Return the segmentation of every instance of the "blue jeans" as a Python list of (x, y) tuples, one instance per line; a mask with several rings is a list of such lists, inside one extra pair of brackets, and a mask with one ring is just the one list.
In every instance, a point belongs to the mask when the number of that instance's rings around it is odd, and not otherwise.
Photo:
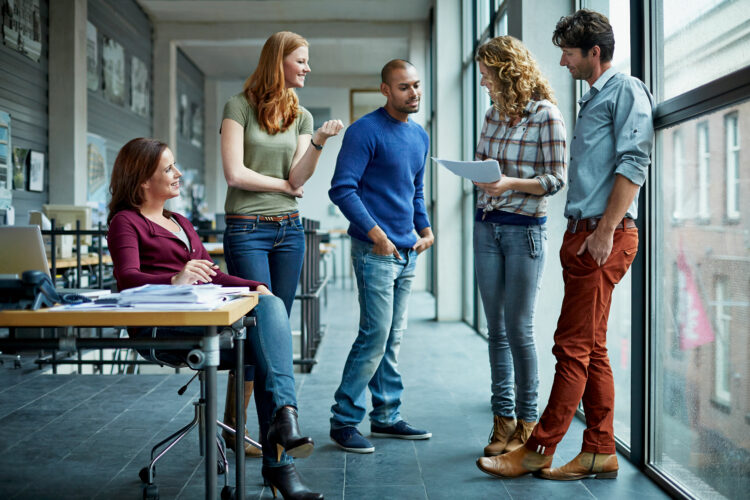
[(359, 332), (346, 361), (341, 382), (334, 396), (336, 403), (332, 407), (331, 428), (338, 428), (358, 425), (364, 418), (366, 411), (366, 388), (371, 389), (373, 410), (370, 414), (371, 421), (379, 425), (390, 425), (400, 420), (401, 395), (403, 391), (403, 384), (397, 368), (401, 339), (407, 325), (407, 307), (415, 272), (417, 253), (410, 249), (399, 249), (402, 259), (398, 260), (393, 256), (382, 256), (372, 253), (373, 244), (351, 238), (351, 255), (359, 293), (360, 313)]
[[(254, 394), (260, 430), (260, 441), (263, 447), (263, 462), (270, 467), (292, 463), (292, 459), (284, 454), (281, 461), (277, 463), (274, 449), (267, 441), (267, 434), (275, 411), (285, 406), (297, 407), (293, 373), (291, 331), (287, 314), (283, 303), (277, 296), (259, 296), (259, 303), (249, 314), (257, 318), (257, 325), (248, 330), (245, 345), (245, 363), (256, 367)], [(197, 327), (158, 327), (156, 333), (157, 338), (193, 336), (204, 337), (204, 329)], [(157, 351), (157, 357), (167, 362), (185, 361), (187, 351)], [(220, 369), (234, 368), (234, 351), (223, 349), (220, 353)], [(138, 337), (152, 337), (154, 328), (139, 328), (133, 333)]]
[(290, 314), (301, 272), (305, 249), (304, 229), (298, 216), (276, 222), (255, 221), (236, 219), (227, 219), (223, 242), (225, 257), (229, 274), (266, 283), (269, 289), (284, 302), (288, 315)]
[(542, 225), (518, 226), (475, 221), (474, 230), (474, 252), (477, 281), (488, 324), (489, 340), (488, 344), (491, 373), (491, 407), (494, 415), (519, 418), (528, 422), (537, 421), (538, 378), (536, 350), (533, 331), (535, 306), (544, 266), (547, 242), (546, 226)]

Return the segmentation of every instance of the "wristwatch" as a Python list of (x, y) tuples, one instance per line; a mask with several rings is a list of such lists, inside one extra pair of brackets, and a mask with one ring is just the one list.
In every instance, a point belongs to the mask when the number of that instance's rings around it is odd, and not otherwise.
[(319, 151), (323, 149), (323, 145), (319, 145), (315, 143), (311, 136), (310, 142), (311, 144), (315, 149)]

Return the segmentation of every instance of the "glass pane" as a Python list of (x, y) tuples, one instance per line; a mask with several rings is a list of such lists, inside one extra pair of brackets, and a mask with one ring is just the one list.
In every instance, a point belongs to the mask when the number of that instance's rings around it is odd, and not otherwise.
[[(619, 0), (586, 0), (582, 2), (582, 7), (602, 13), (607, 17), (612, 27), (615, 38), (615, 50), (613, 55), (612, 64), (617, 71), (630, 75), (630, 2)], [(588, 85), (585, 87), (588, 92)]]
[[(615, 382), (615, 436), (627, 445), (631, 439), (631, 417), (630, 413), (631, 403), (631, 302), (631, 274), (629, 271), (614, 289), (608, 325), (607, 346)], [(618, 0), (586, 0), (581, 6), (599, 12), (607, 16), (612, 26), (615, 38), (615, 49), (612, 62), (614, 68), (621, 73), (630, 74), (630, 15), (629, 2)], [(583, 84), (584, 93), (588, 91), (588, 84)]]
[[(653, 288), (656, 312), (653, 334), (653, 463), (699, 498), (745, 498), (750, 485), (747, 463), (750, 456), (750, 381), (748, 377), (750, 345), (750, 218), (747, 192), (750, 185), (750, 160), (743, 149), (750, 146), (739, 130), (750, 125), (750, 100), (658, 132), (655, 169), (656, 233), (653, 245), (654, 273)], [(738, 196), (732, 205), (736, 209), (735, 218), (727, 217), (727, 199)], [(684, 179), (678, 201), (675, 185), (680, 177)], [(679, 219), (672, 216), (680, 205), (683, 209)]]
[(489, 26), (490, 22), (490, 4), (489, 0), (478, 0), (477, 5), (477, 30), (476, 37), (480, 37)]
[(657, 53), (657, 77), (660, 87), (657, 97), (658, 101), (667, 100), (750, 64), (750, 45), (747, 41), (747, 24), (750, 19), (750, 11), (747, 1), (705, 0), (659, 0), (656, 8), (657, 38), (655, 46)]
[(503, 36), (508, 34), (508, 22), (507, 11), (503, 11), (501, 15), (497, 17), (495, 27), (495, 32), (496, 36)]

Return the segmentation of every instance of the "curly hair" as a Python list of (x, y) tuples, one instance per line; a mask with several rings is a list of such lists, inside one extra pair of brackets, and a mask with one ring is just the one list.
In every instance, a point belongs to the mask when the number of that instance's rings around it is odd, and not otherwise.
[[(285, 87), (283, 61), (285, 57), (301, 46), (308, 46), (308, 42), (301, 36), (295, 33), (287, 31), (282, 31), (269, 36), (262, 49), (258, 65), (254, 73), (246, 80), (243, 90), (248, 102), (252, 102), (251, 96), (255, 97), (258, 122), (261, 128), (271, 135), (286, 131), (293, 123), (299, 113), (298, 98), (293, 89)], [(280, 126), (276, 119), (279, 115), (283, 118)]]
[(488, 41), (477, 49), (476, 61), (483, 63), (490, 71), (489, 77), (491, 82), (490, 96), (496, 109), (507, 116), (521, 116), (528, 101), (545, 99), (556, 105), (554, 94), (548, 81), (542, 74), (537, 63), (528, 50), (519, 39), (509, 36), (499, 36)]
[(563, 48), (580, 48), (584, 57), (595, 46), (599, 46), (601, 51), (600, 60), (605, 63), (612, 60), (615, 47), (614, 33), (607, 17), (600, 13), (586, 9), (581, 9), (573, 14), (560, 19), (556, 25), (552, 39), (554, 45)]

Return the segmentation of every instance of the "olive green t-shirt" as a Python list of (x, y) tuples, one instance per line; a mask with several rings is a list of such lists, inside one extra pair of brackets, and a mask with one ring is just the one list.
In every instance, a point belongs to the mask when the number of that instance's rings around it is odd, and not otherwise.
[[(299, 135), (313, 134), (313, 121), (311, 113), (301, 106), (294, 122), (286, 131), (271, 135), (259, 127), (256, 109), (250, 104), (243, 93), (239, 93), (228, 100), (223, 110), (223, 119), (230, 118), (244, 127), (244, 166), (262, 175), (287, 180), (296, 150)], [(296, 198), (285, 193), (249, 191), (229, 186), (225, 203), (225, 214), (258, 215), (277, 215), (296, 211), (298, 206)]]

